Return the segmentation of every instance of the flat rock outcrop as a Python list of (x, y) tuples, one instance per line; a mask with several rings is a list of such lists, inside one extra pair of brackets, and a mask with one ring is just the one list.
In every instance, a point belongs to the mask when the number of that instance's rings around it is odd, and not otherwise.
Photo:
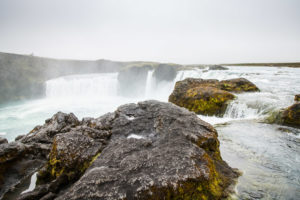
[[(113, 113), (109, 113), (98, 118), (84, 118), (81, 122), (72, 114), (59, 113), (55, 115), (42, 126), (37, 128), (16, 142), (0, 145), (2, 152), (7, 151), (7, 145), (21, 145), (17, 149), (25, 149), (31, 156), (29, 160), (38, 155), (26, 149), (34, 146), (45, 145), (44, 152), (39, 157), (42, 162), (35, 170), (39, 172), (38, 176), (37, 187), (31, 192), (19, 195), (18, 199), (146, 199), (222, 199), (232, 192), (230, 187), (238, 176), (237, 172), (228, 166), (221, 157), (217, 132), (212, 126), (198, 118), (195, 114), (173, 104), (154, 101), (146, 101), (135, 104), (128, 104), (120, 107)], [(5, 191), (1, 190), (1, 195), (7, 195), (9, 189)], [(21, 163), (13, 163), (17, 166)], [(47, 156), (43, 156), (47, 152)]]
[(246, 92), (255, 92), (259, 90), (256, 85), (246, 79), (242, 78), (233, 79), (221, 81), (214, 79), (204, 79), (188, 78), (184, 80), (177, 82), (174, 89), (172, 93), (169, 97), (169, 101), (179, 106), (184, 107), (198, 114), (207, 115), (213, 115), (222, 116), (224, 113), (230, 100), (234, 99), (235, 96), (229, 92), (239, 93)]

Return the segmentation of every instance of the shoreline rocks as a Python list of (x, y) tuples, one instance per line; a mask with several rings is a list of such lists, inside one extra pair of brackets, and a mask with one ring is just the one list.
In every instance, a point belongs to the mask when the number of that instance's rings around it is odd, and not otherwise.
[(246, 79), (242, 78), (233, 79), (221, 81), (214, 79), (204, 79), (188, 78), (184, 80), (176, 82), (175, 88), (172, 93), (169, 97), (169, 101), (179, 106), (184, 107), (191, 111), (195, 112), (196, 114), (209, 115), (213, 115), (222, 116), (225, 112), (229, 101), (234, 99), (236, 97), (229, 92), (237, 93), (248, 92), (255, 92), (259, 91), (256, 85)]
[[(27, 161), (38, 157), (43, 162), (35, 169), (39, 169), (37, 187), (33, 191), (20, 195), (18, 199), (137, 199), (220, 199), (228, 196), (231, 191), (230, 186), (235, 183), (238, 173), (223, 161), (220, 153), (218, 136), (216, 130), (209, 124), (198, 118), (195, 114), (173, 104), (154, 101), (146, 101), (136, 104), (128, 104), (120, 107), (113, 113), (109, 113), (98, 118), (86, 118), (80, 121), (72, 114), (57, 113), (42, 126), (38, 126), (30, 133), (24, 136), (16, 142), (0, 145), (1, 151), (7, 151), (7, 145), (22, 145), (29, 157), (24, 157)], [(12, 188), (0, 192), (1, 197), (10, 190), (14, 192)], [(44, 152), (39, 154), (35, 153), (41, 149), (44, 144)], [(15, 162), (13, 166), (19, 166), (24, 161)], [(27, 177), (34, 172), (26, 173)]]

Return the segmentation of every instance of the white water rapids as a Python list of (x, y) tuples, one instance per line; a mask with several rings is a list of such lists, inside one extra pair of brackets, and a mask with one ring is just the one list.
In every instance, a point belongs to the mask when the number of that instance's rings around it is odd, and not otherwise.
[(300, 69), (271, 67), (229, 67), (229, 70), (213, 71), (198, 70), (180, 71), (174, 81), (157, 83), (153, 76), (153, 71), (148, 72), (144, 93), (135, 98), (124, 97), (118, 94), (119, 83), (117, 77), (118, 73), (93, 74), (68, 76), (50, 80), (46, 84), (46, 98), (38, 100), (12, 103), (0, 106), (0, 135), (11, 141), (18, 135), (27, 133), (36, 125), (43, 124), (45, 119), (49, 118), (58, 111), (73, 112), (78, 118), (87, 117), (97, 117), (114, 110), (122, 104), (136, 102), (148, 99), (154, 99), (166, 102), (174, 87), (176, 81), (189, 77), (202, 78), (211, 78), (220, 80), (243, 77), (253, 82), (260, 88), (261, 92), (238, 94), (236, 99), (230, 103), (223, 118), (202, 116), (200, 118), (214, 125), (218, 131), (221, 144), (221, 153), (223, 158), (233, 167), (239, 168), (243, 173), (236, 188), (238, 199), (300, 199), (300, 129), (292, 129), (288, 132), (280, 126), (260, 123), (272, 111), (289, 106), (293, 104), (294, 95), (300, 93)]

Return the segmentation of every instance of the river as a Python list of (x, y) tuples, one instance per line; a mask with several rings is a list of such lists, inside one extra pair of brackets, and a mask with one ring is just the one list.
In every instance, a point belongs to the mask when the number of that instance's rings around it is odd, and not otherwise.
[(98, 117), (108, 112), (113, 112), (119, 105), (150, 99), (154, 99), (166, 102), (174, 87), (176, 81), (189, 77), (202, 78), (211, 78), (220, 80), (243, 77), (253, 82), (260, 88), (261, 92), (238, 94), (236, 99), (231, 102), (222, 118), (198, 115), (202, 119), (214, 125), (219, 134), (221, 153), (224, 160), (228, 162), (230, 166), (237, 168), (243, 173), (239, 179), (234, 197), (238, 199), (300, 199), (300, 129), (289, 128), (273, 124), (267, 124), (262, 121), (275, 110), (287, 107), (293, 104), (294, 95), (300, 93), (300, 68), (261, 67), (229, 67), (229, 70), (212, 70), (208, 71), (204, 69), (191, 70), (178, 72), (174, 81), (157, 83), (152, 75), (153, 71), (148, 72), (144, 93), (134, 98), (129, 98), (118, 95), (119, 84), (116, 73), (77, 75), (67, 76), (47, 81), (46, 86), (46, 97), (42, 99), (5, 104), (0, 106), (0, 136), (5, 137), (12, 142), (16, 136), (27, 133), (37, 125), (43, 124), (45, 119), (49, 118), (58, 111), (73, 112), (78, 118), (89, 117)]

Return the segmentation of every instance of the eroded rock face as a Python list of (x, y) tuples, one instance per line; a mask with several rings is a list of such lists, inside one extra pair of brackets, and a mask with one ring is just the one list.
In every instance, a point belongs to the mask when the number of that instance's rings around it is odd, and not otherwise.
[(153, 76), (155, 77), (156, 81), (156, 82), (167, 81), (173, 81), (175, 79), (177, 72), (177, 68), (179, 68), (179, 65), (163, 64), (159, 64), (157, 68), (154, 71)]
[[(27, 143), (17, 142), (21, 145), (29, 146), (34, 144), (38, 147), (38, 141), (50, 141), (49, 155), (43, 160), (44, 166), (39, 172), (38, 185), (35, 190), (19, 196), (19, 200), (32, 199), (220, 199), (227, 196), (230, 191), (230, 186), (239, 175), (222, 160), (219, 149), (219, 143), (216, 130), (209, 124), (201, 120), (193, 113), (170, 103), (163, 103), (156, 101), (147, 101), (136, 104), (128, 104), (120, 107), (113, 113), (109, 113), (98, 118), (86, 118), (79, 122), (70, 114), (59, 113), (49, 120), (37, 130), (25, 136), (19, 140)], [(54, 125), (58, 130), (49, 136), (46, 130), (53, 130)], [(57, 115), (64, 116), (61, 121)], [(41, 140), (42, 135), (47, 140)]]
[(259, 90), (255, 85), (246, 79), (242, 78), (219, 81), (215, 79), (204, 79), (188, 78), (184, 80), (177, 82), (174, 89), (172, 93), (169, 97), (169, 101), (179, 106), (184, 107), (198, 114), (209, 115), (215, 115), (222, 116), (224, 113), (230, 100), (234, 99), (235, 96), (229, 92), (241, 93), (242, 92), (254, 92)]
[(118, 93), (123, 96), (132, 97), (144, 94), (145, 89), (146, 85), (147, 75), (149, 70), (153, 67), (149, 65), (144, 65), (142, 66), (134, 66), (121, 70), (118, 75), (118, 80), (119, 84)]

